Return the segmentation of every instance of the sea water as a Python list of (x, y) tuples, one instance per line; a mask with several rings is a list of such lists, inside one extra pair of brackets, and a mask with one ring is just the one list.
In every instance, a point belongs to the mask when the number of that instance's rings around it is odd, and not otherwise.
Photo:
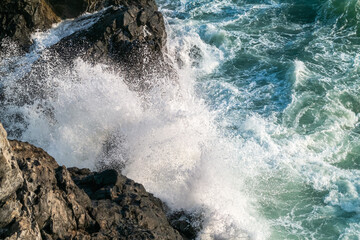
[[(96, 169), (99, 163), (118, 162), (124, 165), (123, 173), (144, 185), (146, 189), (162, 199), (173, 210), (185, 209), (201, 215), (203, 228), (197, 239), (360, 239), (360, 127), (359, 123), (360, 103), (359, 91), (360, 87), (360, 1), (349, 0), (157, 0), (166, 20), (168, 36), (167, 53), (178, 73), (180, 79), (152, 79), (156, 86), (146, 93), (132, 92), (124, 82), (122, 74), (100, 64), (93, 66), (79, 59), (69, 68), (60, 66), (54, 71), (52, 66), (43, 65), (53, 74), (37, 78), (50, 92), (45, 99), (36, 99), (29, 104), (20, 104), (16, 97), (26, 93), (26, 89), (14, 80), (25, 74), (43, 49), (75, 31), (90, 26), (99, 13), (60, 23), (47, 32), (34, 34), (35, 45), (32, 52), (24, 56), (17, 55), (16, 46), (8, 42), (3, 43), (7, 50), (1, 53), (0, 71), (1, 83), (5, 90), (6, 108), (1, 110), (1, 120), (12, 136), (46, 149), (61, 164)], [(111, 148), (104, 152), (104, 145), (110, 142)]]

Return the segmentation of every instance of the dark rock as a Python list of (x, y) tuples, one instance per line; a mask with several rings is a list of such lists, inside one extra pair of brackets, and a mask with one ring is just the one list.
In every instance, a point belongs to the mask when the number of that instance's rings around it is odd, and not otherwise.
[(5, 131), (0, 125), (0, 158), (2, 162), (1, 167), (8, 171), (0, 171), (0, 178), (12, 182), (12, 185), (2, 180), (1, 184), (0, 215), (0, 239), (120, 239), (182, 239), (179, 233), (170, 226), (164, 211), (162, 202), (146, 191), (143, 186), (125, 177), (114, 170), (108, 170), (100, 173), (92, 172), (88, 169), (66, 168), (57, 164), (55, 160), (44, 151), (29, 144), (17, 141), (7, 141)]
[(44, 30), (50, 28), (52, 24), (60, 21), (61, 19), (54, 12), (51, 7), (46, 0), (2, 0), (0, 6), (0, 41), (7, 36), (15, 41), (22, 47), (26, 50), (29, 48), (32, 43), (30, 36), (33, 31), (37, 29)]
[(86, 11), (87, 11), (89, 3), (91, 2), (95, 2), (96, 1), (80, 0), (48, 0), (49, 4), (51, 5), (53, 10), (56, 14), (58, 16), (62, 19), (71, 18), (73, 18), (77, 17)]
[[(15, 119), (19, 127), (11, 128), (10, 136), (21, 137), (22, 129), (26, 128), (26, 117), (20, 112), (9, 113), (6, 109), (27, 105), (34, 105), (44, 113), (48, 119), (53, 119), (53, 110), (47, 99), (56, 98), (57, 82), (49, 80), (56, 76), (61, 76), (65, 73), (73, 72), (73, 60), (79, 57), (91, 63), (109, 63), (105, 65), (113, 72), (119, 74), (132, 90), (143, 92), (165, 79), (176, 80), (177, 77), (174, 70), (165, 58), (166, 31), (163, 16), (158, 10), (154, 0), (73, 0), (73, 4), (67, 5), (70, 0), (23, 0), (15, 1), (5, 0), (4, 5), (0, 4), (0, 18), (9, 19), (10, 15), (23, 15), (21, 3), (32, 8), (36, 1), (39, 7), (45, 4), (49, 16), (56, 16), (51, 21), (37, 20), (36, 24), (25, 24), (33, 27), (22, 28), (17, 21), (11, 20), (16, 24), (10, 29), (2, 31), (8, 24), (0, 25), (0, 40), (6, 35), (13, 36), (15, 40), (28, 42), (30, 32), (37, 28), (43, 29), (48, 27), (59, 19), (64, 18), (66, 14), (62, 12), (65, 7), (70, 8), (75, 11), (74, 16), (83, 12), (86, 4), (86, 11), (95, 11), (110, 5), (119, 5), (123, 7), (111, 7), (94, 15), (82, 17), (76, 20), (80, 26), (82, 21), (87, 21), (92, 18), (97, 20), (92, 27), (77, 32), (63, 39), (49, 49), (44, 50), (40, 59), (30, 66), (17, 66), (16, 62), (10, 65), (20, 70), (19, 79), (14, 79), (13, 84), (5, 86), (0, 84), (0, 112), (6, 112), (2, 120), (5, 124)], [(124, 161), (107, 164), (111, 167), (122, 168), (127, 157), (124, 155)], [(25, 35), (19, 38), (10, 34), (10, 30), (15, 30)], [(33, 21), (33, 15), (26, 14), (29, 21)], [(4, 93), (16, 92), (16, 94), (6, 94)], [(7, 44), (3, 44), (8, 52)], [(40, 14), (36, 19), (42, 19)], [(9, 69), (5, 74), (13, 70)]]
[(106, 7), (113, 6), (136, 6), (142, 8), (151, 8), (157, 11), (157, 6), (154, 0), (47, 0), (52, 7), (54, 11), (60, 18), (64, 19), (69, 18), (73, 18), (77, 17), (85, 12), (93, 12), (98, 11)]
[[(32, 104), (39, 101), (43, 109), (51, 115), (51, 109), (47, 108), (46, 99), (54, 97), (54, 88), (48, 80), (53, 76), (60, 75), (64, 72), (72, 72), (73, 61), (79, 57), (90, 63), (105, 63), (114, 72), (119, 73), (132, 90), (143, 91), (156, 84), (156, 79), (176, 79), (176, 73), (165, 58), (166, 33), (164, 20), (162, 14), (158, 11), (154, 0), (140, 1), (113, 1), (89, 1), (94, 4), (87, 5), (87, 11), (94, 11), (110, 4), (122, 4), (122, 7), (111, 7), (95, 15), (77, 19), (79, 26), (82, 21), (88, 21), (91, 17), (95, 22), (91, 27), (78, 31), (67, 37), (43, 52), (42, 57), (32, 65), (30, 72), (26, 73), (24, 77), (16, 80), (14, 87), (21, 86), (22, 92), (14, 89), (8, 89), (9, 92), (18, 91), (17, 97), (12, 96), (0, 97), (1, 106)], [(68, 1), (49, 1), (53, 4), (64, 4)]]
[[(91, 63), (106, 63), (122, 73), (126, 81), (136, 90), (142, 90), (148, 88), (150, 83), (146, 82), (156, 77), (170, 77), (173, 73), (169, 64), (167, 64), (164, 58), (166, 39), (165, 23), (162, 14), (153, 8), (145, 8), (132, 5), (127, 7), (113, 7), (105, 10), (102, 15), (92, 27), (77, 32), (63, 39), (49, 49), (50, 53), (50, 59), (63, 59), (63, 65), (69, 64), (75, 59), (79, 57)], [(48, 59), (49, 52), (45, 58)], [(137, 87), (135, 83), (140, 83)]]
[(139, 8), (143, 8), (152, 9), (149, 11), (156, 11), (157, 7), (154, 0), (137, 0), (133, 1), (127, 0), (16, 0), (2, 0), (0, 7), (0, 41), (6, 37), (10, 38), (19, 44), (23, 49), (28, 50), (32, 43), (30, 36), (35, 30), (45, 30), (50, 28), (53, 23), (57, 23), (62, 19), (77, 17), (86, 12), (91, 12), (98, 11), (104, 8), (112, 5), (117, 6), (135, 6)]
[(184, 210), (178, 210), (180, 211), (175, 211), (169, 214), (169, 219), (171, 226), (173, 226), (182, 235), (184, 239), (196, 239), (197, 235), (201, 231), (202, 227), (203, 220), (202, 213), (196, 212), (188, 212)]
[(157, 11), (158, 9), (155, 0), (90, 0), (90, 2), (88, 6), (88, 11), (91, 12), (97, 11), (104, 8), (104, 7), (113, 6), (120, 6), (118, 5), (127, 6), (135, 6), (139, 8), (144, 8), (151, 9)]
[[(10, 141), (13, 151), (14, 158), (19, 166), (23, 179), (23, 186), (17, 190), (16, 195), (12, 198), (6, 199), (3, 203), (15, 206), (7, 211), (7, 214), (14, 217), (7, 224), (0, 226), (7, 230), (3, 232), (1, 238), (32, 239), (38, 239), (43, 235), (49, 235), (56, 240), (58, 238), (63, 239), (67, 237), (72, 238), (77, 234), (73, 231), (80, 229), (85, 231), (94, 227), (97, 223), (90, 216), (86, 208), (91, 208), (91, 202), (87, 195), (76, 186), (73, 182), (70, 175), (64, 167), (59, 167), (55, 160), (42, 150), (29, 144), (15, 141)], [(0, 212), (4, 213), (5, 208), (1, 208)]]
[[(105, 230), (106, 226), (122, 226), (121, 231), (112, 236), (118, 238), (122, 238), (126, 236), (130, 239), (182, 239), (178, 233), (169, 227), (168, 221), (164, 212), (164, 207), (162, 202), (151, 194), (147, 193), (143, 186), (123, 176), (115, 170), (108, 170), (98, 173), (96, 172), (92, 173), (86, 170), (71, 168), (69, 170), (76, 184), (88, 194), (93, 201), (95, 206), (92, 215), (100, 224), (100, 228)], [(108, 217), (110, 214), (111, 218)]]
[(11, 148), (7, 139), (7, 133), (3, 128), (0, 123), (0, 202), (7, 198), (15, 192), (21, 185), (23, 181), (19, 168), (13, 157), (12, 153)]

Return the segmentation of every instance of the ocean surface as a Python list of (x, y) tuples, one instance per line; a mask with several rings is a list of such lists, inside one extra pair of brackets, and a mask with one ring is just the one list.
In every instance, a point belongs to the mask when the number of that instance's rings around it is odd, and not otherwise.
[[(46, 47), (77, 30), (90, 26), (101, 13), (87, 14), (75, 20), (67, 20), (55, 26), (51, 30), (34, 34), (35, 44), (31, 53), (21, 57), (13, 43), (5, 42), (6, 50), (0, 54), (0, 77), (7, 106), (0, 111), (2, 121), (12, 137), (30, 142), (45, 149), (61, 164), (96, 169), (100, 163), (118, 162), (125, 165), (123, 173), (144, 185), (146, 189), (167, 203), (173, 210), (186, 209), (201, 217), (203, 228), (197, 239), (274, 239), (312, 239), (316, 240), (335, 239), (360, 239), (360, 56), (360, 1), (354, 0), (157, 0), (158, 4), (166, 19), (168, 36), (168, 55), (179, 75), (179, 79), (153, 79), (157, 84), (149, 93), (132, 92), (124, 82), (121, 72), (109, 71), (106, 66), (99, 64), (93, 67), (78, 58), (72, 68), (43, 66), (51, 75), (35, 77), (37, 83), (48, 90), (49, 94), (28, 104), (19, 104), (21, 96), (28, 94), (27, 89), (15, 81), (26, 73)], [(104, 144), (112, 147), (104, 152)]]

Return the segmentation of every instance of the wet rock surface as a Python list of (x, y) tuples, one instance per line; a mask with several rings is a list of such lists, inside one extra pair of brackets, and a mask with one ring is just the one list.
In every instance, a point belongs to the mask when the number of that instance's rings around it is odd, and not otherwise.
[[(143, 186), (123, 176), (114, 170), (108, 170), (98, 173), (87, 169), (67, 168), (58, 165), (55, 160), (44, 151), (27, 143), (16, 141), (7, 141), (5, 131), (1, 126), (0, 144), (1, 152), (0, 157), (1, 161), (6, 160), (5, 166), (0, 173), (0, 189), (2, 193), (0, 201), (0, 239), (183, 239), (176, 229), (170, 226), (161, 201), (145, 190)], [(8, 184), (10, 180), (13, 184)]]
[[(144, 92), (161, 81), (176, 82), (176, 72), (166, 59), (166, 35), (164, 19), (158, 9), (154, 0), (26, 0), (13, 1), (5, 0), (4, 5), (0, 4), (0, 19), (6, 19), (0, 27), (0, 40), (3, 39), (4, 47), (9, 45), (3, 38), (10, 35), (14, 41), (26, 42), (27, 48), (31, 42), (29, 36), (36, 29), (48, 29), (52, 23), (57, 22), (64, 18), (77, 16), (85, 12), (100, 11), (92, 15), (83, 16), (73, 21), (74, 25), (81, 26), (92, 21), (92, 26), (79, 30), (64, 38), (54, 45), (35, 53), (41, 57), (28, 65), (15, 70), (20, 73), (18, 79), (14, 79), (13, 83), (3, 88), (0, 81), (0, 106), (5, 109), (14, 106), (33, 105), (39, 103), (39, 107), (51, 117), (51, 107), (47, 103), (47, 99), (56, 97), (54, 90), (57, 85), (53, 79), (64, 74), (73, 72), (75, 61), (80, 58), (91, 64), (104, 63), (109, 71), (114, 72), (119, 75), (119, 81), (125, 81), (130, 89), (139, 92)], [(36, 24), (25, 23), (21, 25), (14, 17), (27, 15), (26, 19), (34, 22), (37, 18)], [(22, 129), (10, 129), (12, 136), (20, 137)], [(10, 118), (22, 123), (25, 116), (18, 114)], [(25, 14), (22, 9), (28, 9), (24, 5), (45, 11), (33, 10)], [(5, 95), (5, 92), (16, 92), (16, 95)], [(14, 22), (14, 26), (4, 23), (10, 21)], [(12, 31), (17, 31), (20, 35), (12, 35)], [(13, 120), (3, 120), (4, 124)], [(4, 29), (9, 25), (9, 29)]]
[(108, 9), (104, 12), (98, 21), (91, 27), (75, 33), (63, 39), (50, 49), (55, 50), (61, 57), (68, 59), (72, 59), (81, 55), (86, 55), (86, 59), (96, 61), (102, 58), (107, 57), (119, 61), (123, 61), (131, 56), (128, 55), (136, 48), (142, 48), (151, 52), (159, 54), (166, 43), (166, 35), (165, 26), (162, 14), (154, 9), (145, 8), (139, 8), (133, 5), (129, 7), (114, 6)]
[(165, 77), (171, 74), (171, 67), (164, 60), (164, 55), (166, 40), (165, 24), (162, 14), (153, 8), (144, 8), (134, 5), (127, 7), (111, 7), (105, 10), (101, 17), (90, 28), (79, 31), (63, 39), (49, 49), (51, 56), (58, 60), (60, 59), (65, 60), (61, 63), (65, 65), (70, 63), (75, 59), (79, 57), (90, 63), (106, 63), (122, 73), (124, 79), (131, 83), (139, 83), (138, 89), (142, 89), (147, 88), (147, 80), (157, 77)]
[[(44, 50), (38, 60), (33, 63), (30, 70), (22, 77), (16, 80), (17, 84), (28, 91), (15, 99), (8, 98), (7, 101), (17, 105), (30, 104), (36, 101), (46, 99), (51, 93), (51, 84), (43, 84), (54, 75), (64, 72), (71, 72), (75, 60), (80, 58), (91, 64), (105, 63), (110, 71), (117, 72), (132, 90), (139, 91), (147, 90), (153, 86), (156, 79), (176, 79), (176, 74), (166, 57), (166, 33), (163, 15), (158, 10), (154, 0), (141, 0), (129, 1), (125, 0), (93, 1), (76, 0), (70, 3), (66, 0), (61, 1), (49, 0), (46, 4), (49, 14), (57, 17), (47, 24), (39, 20), (38, 24), (30, 28), (20, 25), (16, 25), (5, 31), (0, 31), (4, 36), (0, 35), (0, 40), (7, 34), (12, 36), (15, 41), (26, 43), (20, 45), (29, 47), (30, 41), (29, 34), (36, 29), (45, 29), (50, 27), (51, 23), (56, 22), (60, 19), (71, 16), (77, 16), (85, 11), (91, 12), (101, 10), (96, 14), (76, 19), (76, 24), (81, 26), (86, 22), (92, 22), (92, 26), (77, 31)], [(14, 30), (26, 35), (10, 35), (9, 30)], [(71, 8), (74, 13), (68, 15), (66, 8)], [(38, 13), (40, 19), (44, 18), (44, 14)], [(29, 20), (33, 21), (33, 17), (29, 15)], [(19, 11), (15, 8), (14, 12)]]
[(197, 235), (201, 231), (203, 222), (203, 217), (201, 212), (191, 212), (184, 210), (176, 210), (178, 211), (171, 212), (168, 217), (170, 224), (177, 230), (178, 230), (184, 239), (196, 239)]
[[(94, 207), (92, 211), (92, 215), (99, 224), (102, 232), (107, 233), (116, 238), (127, 237), (131, 239), (182, 239), (178, 232), (170, 226), (164, 211), (164, 206), (162, 202), (151, 194), (146, 192), (143, 186), (123, 176), (114, 170), (106, 170), (99, 173), (95, 172), (93, 173), (86, 169), (69, 168), (75, 182), (78, 186), (86, 192), (93, 202)], [(108, 232), (109, 225), (114, 229), (120, 229), (116, 234)]]
[(23, 48), (27, 51), (32, 43), (31, 37), (31, 33), (35, 31), (36, 29), (43, 30), (50, 28), (53, 23), (59, 22), (61, 18), (55, 14), (51, 7), (46, 0), (2, 0), (0, 6), (0, 40), (6, 37), (10, 38), (19, 44)]
[[(128, 28), (128, 35), (126, 40), (133, 40), (135, 39), (142, 40), (139, 35), (140, 27), (146, 25), (150, 28), (148, 31), (154, 33), (163, 41), (166, 37), (165, 30), (161, 13), (157, 11), (157, 7), (154, 0), (136, 0), (132, 1), (126, 0), (20, 0), (16, 1), (10, 0), (3, 0), (0, 5), (0, 40), (7, 37), (18, 43), (23, 49), (28, 50), (32, 43), (31, 34), (38, 29), (42, 31), (48, 29), (55, 23), (59, 22), (64, 19), (75, 18), (86, 12), (94, 12), (111, 6), (115, 6), (130, 9), (124, 13), (124, 18), (122, 23), (123, 27)], [(131, 23), (137, 22), (139, 26)]]

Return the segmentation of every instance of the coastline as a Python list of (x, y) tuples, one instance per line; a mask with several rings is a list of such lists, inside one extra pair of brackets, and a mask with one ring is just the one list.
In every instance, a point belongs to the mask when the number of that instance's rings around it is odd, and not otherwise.
[[(61, 166), (43, 150), (27, 143), (14, 140), (8, 141), (6, 131), (0, 125), (1, 139), (1, 149), (0, 190), (3, 194), (0, 200), (0, 238), (5, 239), (155, 239), (194, 239), (198, 230), (193, 228), (188, 220), (182, 220), (187, 213), (179, 212), (172, 215), (163, 202), (146, 191), (143, 186), (121, 175), (120, 169), (115, 170), (116, 166), (103, 166), (106, 170), (99, 172), (93, 172), (88, 169), (68, 168)], [(40, 100), (46, 93), (46, 89), (32, 77), (43, 70), (44, 65), (58, 63), (60, 58), (64, 65), (71, 65), (75, 58), (80, 58), (90, 62), (110, 62), (127, 74), (127, 79), (133, 79), (126, 84), (137, 91), (148, 91), (152, 85), (147, 83), (149, 71), (153, 74), (167, 74), (171, 70), (165, 63), (163, 54), (165, 50), (166, 34), (162, 13), (158, 12), (155, 1), (77, 1), (75, 9), (66, 3), (54, 4), (50, 1), (31, 1), (23, 0), (17, 6), (9, 2), (4, 4), (0, 17), (3, 21), (1, 40), (13, 41), (21, 48), (20, 55), (32, 50), (31, 34), (37, 29), (46, 30), (53, 24), (70, 17), (75, 18), (86, 12), (92, 12), (107, 8), (95, 22), (92, 27), (75, 32), (44, 51), (51, 56), (55, 56), (55, 60), (41, 53), (29, 72), (17, 81), (29, 94), (15, 104), (27, 104)], [(6, 101), (1, 101), (2, 106), (7, 105)]]

